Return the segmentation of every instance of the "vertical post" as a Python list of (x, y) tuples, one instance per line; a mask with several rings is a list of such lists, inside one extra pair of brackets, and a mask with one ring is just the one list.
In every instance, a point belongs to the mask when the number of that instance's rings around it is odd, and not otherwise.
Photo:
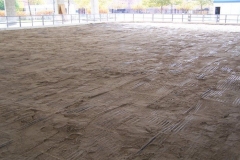
[(152, 15), (152, 21), (154, 21), (154, 12)]
[(7, 29), (9, 27), (8, 22), (8, 17), (6, 15), (6, 21)]
[(237, 17), (237, 22), (238, 24), (239, 15)]
[(107, 22), (108, 20), (108, 13), (107, 15)]
[(191, 16), (192, 15), (188, 14), (188, 22), (191, 22)]
[(115, 22), (116, 20), (116, 12), (115, 14)]
[(31, 15), (32, 25), (33, 27), (33, 17)]
[(21, 17), (19, 15), (19, 25), (21, 28)]
[(173, 13), (172, 15), (172, 23), (173, 21)]
[(95, 14), (93, 15), (94, 17), (94, 23), (95, 21)]
[(87, 22), (88, 24), (88, 14), (86, 14)]
[(143, 14), (143, 22), (144, 20), (144, 12)]
[(227, 20), (227, 15), (225, 15), (225, 25)]
[(100, 18), (100, 23), (102, 21), (101, 18), (101, 14), (99, 14)]
[(134, 18), (134, 12), (133, 15), (133, 23), (134, 21), (135, 16)]
[(79, 17), (79, 24), (80, 22), (80, 12), (79, 15), (78, 19)]
[(62, 25), (63, 23), (63, 13), (62, 15)]
[(55, 22), (55, 16), (53, 14), (53, 26)]
[(124, 14), (124, 22), (125, 20), (125, 12)]
[(202, 17), (202, 22), (204, 22), (204, 14)]
[(71, 25), (72, 23), (72, 13), (71, 15)]
[(44, 16), (42, 16), (42, 24), (44, 27)]
[(182, 23), (183, 21), (183, 12), (182, 14)]

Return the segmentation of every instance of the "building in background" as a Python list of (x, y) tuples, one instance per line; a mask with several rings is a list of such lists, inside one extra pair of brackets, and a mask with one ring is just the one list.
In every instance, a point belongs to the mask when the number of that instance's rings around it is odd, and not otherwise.
[[(56, 12), (57, 6), (56, 8), (57, 2), (57, 0), (44, 0), (44, 3), (40, 5), (30, 5), (30, 7), (32, 15), (45, 14), (49, 14), (58, 13)], [(73, 0), (64, 0), (65, 9), (67, 14), (76, 14), (76, 6)], [(23, 9), (28, 15), (30, 11), (29, 10), (28, 1), (24, 0), (22, 0), (24, 8)]]
[(217, 14), (240, 14), (240, 0), (214, 0), (214, 13)]

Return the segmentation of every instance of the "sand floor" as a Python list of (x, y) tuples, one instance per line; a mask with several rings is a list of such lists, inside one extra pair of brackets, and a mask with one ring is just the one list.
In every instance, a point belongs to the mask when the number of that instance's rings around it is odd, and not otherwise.
[(189, 159), (240, 160), (240, 32), (233, 29), (240, 26), (231, 26), (202, 25), (203, 29), (197, 25), (181, 25), (153, 24), (103, 24), (105, 23), (63, 27), (4, 31), (0, 31), (0, 159), (17, 160), (21, 159), (62, 160), (103, 160), (134, 159), (138, 160), (149, 159), (159, 160), (166, 159)]

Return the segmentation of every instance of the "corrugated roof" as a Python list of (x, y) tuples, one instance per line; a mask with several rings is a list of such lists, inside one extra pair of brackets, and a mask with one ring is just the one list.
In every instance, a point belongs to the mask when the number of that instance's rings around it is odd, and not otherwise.
[(214, 0), (214, 3), (240, 3), (240, 0)]

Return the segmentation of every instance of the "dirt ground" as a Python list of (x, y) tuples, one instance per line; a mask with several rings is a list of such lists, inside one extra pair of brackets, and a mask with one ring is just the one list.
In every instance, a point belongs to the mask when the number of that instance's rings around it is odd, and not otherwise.
[(155, 24), (103, 24), (105, 23), (53, 28), (26, 29), (20, 30), (0, 31), (0, 159), (8, 160), (31, 159), (52, 160), (56, 159), (67, 160), (108, 160), (130, 159), (139, 160), (148, 159), (157, 160), (172, 159), (227, 160), (240, 160), (240, 31), (233, 30), (240, 26), (193, 25)]

